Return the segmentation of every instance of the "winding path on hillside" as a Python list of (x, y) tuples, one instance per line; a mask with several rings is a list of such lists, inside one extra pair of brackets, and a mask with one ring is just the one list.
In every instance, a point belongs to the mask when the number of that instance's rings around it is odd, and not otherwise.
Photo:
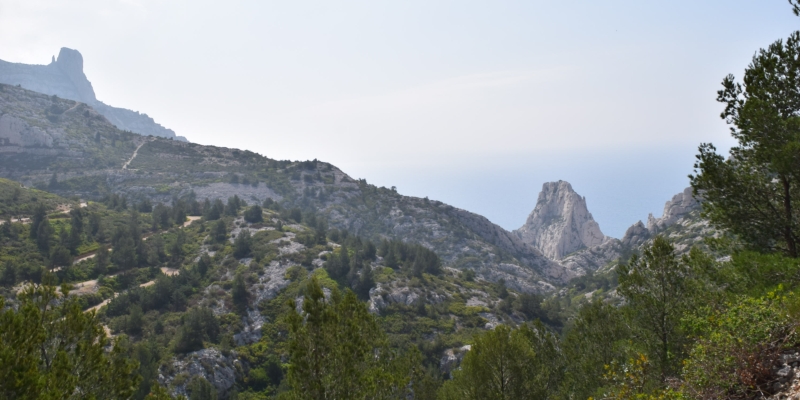
[(139, 149), (145, 144), (151, 141), (152, 140), (145, 140), (145, 141), (138, 145), (134, 152), (133, 153), (131, 158), (124, 164), (122, 168), (123, 170), (127, 170), (130, 163), (135, 159), (138, 154)]
[(63, 114), (69, 113), (70, 112), (77, 108), (80, 104), (82, 104), (81, 102), (75, 101), (75, 103), (70, 109), (66, 110)]
[[(83, 295), (93, 293), (98, 289), (96, 279), (87, 281), (75, 283), (71, 294), (76, 295)], [(85, 310), (84, 312), (98, 311), (121, 293), (115, 292), (110, 298), (104, 300), (100, 303)], [(180, 273), (179, 269), (164, 267), (159, 268), (163, 274), (169, 276), (174, 276)], [(202, 217), (195, 216), (189, 216), (187, 221), (181, 225), (180, 229), (187, 227), (192, 223)], [(87, 255), (83, 255), (76, 261), (82, 261), (95, 257), (95, 252)], [(103, 326), (106, 336), (110, 338), (114, 336), (108, 326), (104, 324)], [(147, 287), (155, 284), (155, 280), (153, 280), (137, 285), (140, 287)], [(25, 288), (26, 284), (22, 284), (16, 289), (19, 293)], [(87, 203), (81, 203), (80, 207), (85, 207)], [(112, 277), (117, 274), (107, 276)]]
[[(27, 217), (22, 217), (20, 218), (11, 218), (9, 222), (13, 223), (31, 224), (31, 219)], [(56, 210), (63, 214), (68, 214), (72, 210), (71, 205), (67, 204), (65, 205), (59, 205)], [(80, 202), (80, 208), (84, 208), (88, 206), (86, 202)], [(0, 220), (0, 225), (6, 223), (6, 220)]]
[[(97, 289), (97, 280), (91, 280), (89, 281), (82, 282), (74, 284), (75, 295), (86, 294), (93, 292)], [(106, 305), (120, 293), (114, 293), (111, 298), (107, 299), (96, 305), (85, 310), (86, 312), (99, 310), (102, 306)], [(179, 269), (164, 267), (159, 268), (163, 274), (169, 276), (174, 276), (180, 273)], [(188, 219), (181, 227), (182, 228), (188, 227), (193, 222), (202, 218), (198, 216), (189, 216)], [(147, 287), (155, 284), (155, 279), (141, 284), (138, 287)], [(81, 261), (92, 258), (97, 254), (92, 253), (79, 259)], [(108, 276), (113, 278), (116, 274)]]

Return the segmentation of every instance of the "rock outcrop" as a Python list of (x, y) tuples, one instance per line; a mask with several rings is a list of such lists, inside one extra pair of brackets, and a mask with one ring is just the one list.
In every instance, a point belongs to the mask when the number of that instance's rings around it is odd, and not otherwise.
[(173, 387), (173, 394), (187, 396), (187, 388), (191, 377), (202, 377), (212, 384), (219, 394), (226, 396), (236, 381), (237, 377), (241, 377), (244, 372), (244, 367), (235, 352), (222, 352), (213, 348), (195, 351), (179, 358), (173, 358), (172, 363), (161, 367), (158, 378), (159, 384), (168, 387)]
[[(669, 228), (677, 224), (684, 226), (696, 225), (701, 222), (693, 220), (686, 220), (691, 215), (698, 214), (700, 209), (700, 203), (692, 196), (692, 187), (688, 187), (683, 191), (675, 195), (672, 199), (666, 202), (662, 216), (656, 219), (651, 213), (648, 217), (647, 225), (639, 221), (628, 229), (622, 239), (623, 245), (635, 247), (639, 246), (654, 236), (660, 233), (664, 233)], [(670, 233), (670, 237), (675, 239), (674, 234)]]
[(647, 226), (642, 221), (638, 221), (628, 228), (621, 240), (610, 238), (600, 245), (580, 250), (559, 260), (566, 270), (576, 275), (582, 275), (587, 272), (597, 270), (617, 260), (624, 255), (636, 251), (657, 235), (664, 235), (671, 241), (679, 253), (686, 251), (706, 237), (715, 236), (714, 232), (707, 222), (700, 217), (700, 203), (693, 197), (691, 188), (687, 188), (683, 191), (675, 195), (671, 200), (666, 202), (662, 217), (656, 218), (649, 214)]
[(129, 131), (143, 135), (150, 135), (186, 141), (184, 137), (176, 136), (175, 132), (160, 125), (147, 115), (126, 109), (113, 107), (97, 100), (92, 84), (87, 78), (83, 71), (83, 57), (77, 50), (62, 48), (57, 58), (54, 57), (49, 65), (32, 65), (8, 62), (0, 60), (0, 83), (18, 86), (44, 94), (52, 95), (88, 104), (120, 129)]
[(694, 210), (699, 209), (700, 203), (692, 196), (692, 187), (687, 187), (684, 191), (675, 195), (671, 200), (666, 202), (662, 217), (655, 219), (651, 213), (648, 217), (647, 228), (651, 233), (656, 233), (675, 223), (682, 217)]
[(53, 146), (53, 139), (52, 135), (36, 126), (30, 126), (26, 121), (11, 115), (0, 115), (0, 147), (0, 152), (7, 147), (42, 147), (49, 148)]
[(522, 241), (529, 244), (538, 249), (547, 257), (554, 260), (560, 259), (569, 254), (581, 249), (597, 246), (607, 241), (607, 237), (602, 233), (597, 223), (587, 209), (585, 198), (577, 194), (567, 181), (545, 183), (539, 195), (536, 206), (522, 227), (514, 231)]

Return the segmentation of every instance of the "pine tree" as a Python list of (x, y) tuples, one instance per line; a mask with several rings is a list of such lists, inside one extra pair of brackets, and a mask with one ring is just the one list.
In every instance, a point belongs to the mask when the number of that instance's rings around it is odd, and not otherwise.
[(197, 265), (197, 270), (201, 277), (205, 277), (206, 274), (212, 265), (212, 261), (210, 256), (206, 252), (200, 256)]
[(253, 205), (244, 212), (244, 219), (248, 222), (252, 223), (263, 222), (263, 209), (258, 205)]
[[(47, 255), (50, 251), (50, 244), (51, 238), (53, 234), (53, 229), (48, 220), (46, 216), (40, 223), (39, 223), (35, 237), (36, 238), (37, 246), (41, 252)], [(33, 229), (33, 226), (30, 228)]]
[(20, 302), (19, 307), (5, 307), (4, 300), (0, 298), (0, 371), (0, 398), (20, 399), (91, 398), (130, 398), (140, 378), (134, 372), (136, 364), (128, 358), (120, 340), (113, 341), (109, 352), (105, 349), (109, 342), (102, 326), (93, 312), (83, 313), (76, 298), (67, 296), (66, 288), (62, 288), (62, 296), (58, 295), (54, 286), (46, 284), (29, 286), (18, 298)]
[(107, 246), (101, 245), (95, 254), (95, 269), (96, 273), (101, 275), (106, 273), (108, 268), (109, 262), (109, 251)]
[(557, 338), (540, 323), (533, 326), (525, 325), (517, 329), (512, 329), (504, 325), (497, 326), (494, 330), (476, 336), (469, 352), (464, 356), (460, 370), (455, 371), (453, 379), (445, 383), (440, 390), (438, 398), (444, 400), (485, 400), (544, 399), (551, 398), (555, 393), (562, 372)]
[(244, 314), (248, 306), (249, 298), (250, 296), (246, 286), (245, 279), (241, 273), (237, 273), (235, 277), (231, 293), (234, 307), (239, 314)]
[(730, 231), (751, 248), (760, 251), (779, 251), (791, 257), (800, 257), (800, 148), (800, 32), (793, 32), (786, 41), (779, 40), (756, 54), (744, 74), (743, 83), (738, 83), (731, 74), (723, 80), (723, 89), (718, 92), (718, 101), (727, 105), (721, 117), (732, 125), (731, 134), (739, 143), (730, 150), (730, 158), (719, 155), (712, 144), (704, 143), (699, 148), (694, 175), (690, 175), (694, 195), (703, 199), (702, 205), (704, 214), (715, 226)]
[(293, 312), (288, 319), (290, 335), (289, 345), (290, 361), (287, 380), (292, 390), (281, 398), (302, 399), (393, 399), (409, 397), (409, 384), (412, 378), (418, 379), (419, 361), (413, 354), (401, 356), (389, 349), (386, 337), (364, 303), (359, 302), (354, 293), (348, 290), (343, 295), (335, 289), (327, 300), (316, 278), (312, 277), (308, 285), (303, 304), (303, 314)]
[(37, 240), (40, 223), (46, 219), (46, 207), (40, 203), (35, 206), (33, 215), (32, 215), (30, 227), (30, 237)]
[(179, 267), (183, 259), (185, 253), (183, 248), (186, 241), (186, 236), (185, 231), (181, 230), (177, 232), (175, 239), (172, 243), (169, 248), (170, 260), (172, 264)]
[(627, 301), (632, 320), (649, 352), (656, 363), (662, 383), (673, 374), (677, 373), (685, 339), (680, 330), (680, 319), (690, 304), (692, 271), (689, 266), (675, 254), (675, 249), (669, 241), (661, 236), (657, 236), (649, 247), (645, 248), (641, 257), (634, 255), (628, 264), (621, 264), (618, 269), (619, 284), (617, 291)]
[(236, 258), (243, 258), (248, 256), (251, 254), (252, 242), (252, 238), (249, 230), (242, 230), (235, 239), (234, 244), (234, 248), (233, 253)]
[(220, 219), (212, 225), (211, 234), (212, 239), (217, 243), (221, 243), (225, 241), (228, 237), (227, 226), (224, 221)]

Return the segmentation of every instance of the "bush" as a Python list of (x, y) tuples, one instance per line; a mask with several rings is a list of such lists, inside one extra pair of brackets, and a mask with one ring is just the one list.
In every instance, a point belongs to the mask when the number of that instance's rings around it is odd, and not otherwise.
[(798, 303), (797, 296), (782, 296), (774, 292), (762, 298), (741, 297), (725, 305), (725, 309), (717, 310), (707, 307), (685, 321), (688, 329), (700, 335), (684, 364), (684, 391), (691, 396), (701, 398), (747, 398), (761, 391), (770, 392), (772, 368), (780, 356), (781, 351), (788, 346), (796, 345), (800, 342), (795, 331), (798, 323), (796, 318)]
[(178, 339), (175, 346), (175, 351), (179, 353), (189, 353), (204, 348), (203, 341), (217, 342), (220, 329), (219, 322), (217, 318), (209, 308), (194, 308), (182, 317), (182, 324), (178, 335)]
[(246, 221), (252, 223), (263, 222), (263, 209), (258, 205), (254, 205), (249, 208), (244, 212), (243, 216)]
[(234, 249), (233, 253), (236, 258), (242, 258), (246, 257), (251, 254), (252, 244), (252, 238), (249, 230), (242, 230), (236, 238), (234, 242)]

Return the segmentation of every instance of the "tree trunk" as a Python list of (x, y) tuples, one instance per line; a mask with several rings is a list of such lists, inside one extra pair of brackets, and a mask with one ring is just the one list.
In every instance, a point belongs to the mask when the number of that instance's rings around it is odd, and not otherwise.
[(784, 197), (784, 209), (786, 221), (784, 231), (784, 237), (787, 244), (788, 255), (794, 258), (798, 258), (797, 248), (793, 233), (793, 221), (791, 199), (790, 190), (790, 186), (788, 178), (784, 176), (781, 180), (782, 180), (784, 192), (783, 199)]

